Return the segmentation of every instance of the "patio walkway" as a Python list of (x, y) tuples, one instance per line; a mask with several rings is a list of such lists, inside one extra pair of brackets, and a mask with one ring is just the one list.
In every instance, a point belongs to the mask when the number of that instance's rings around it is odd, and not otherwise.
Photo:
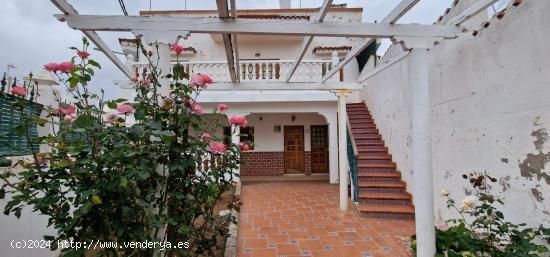
[(287, 256), (331, 256), (335, 257), (372, 256), (411, 256), (409, 248), (409, 238), (415, 231), (414, 221), (390, 220), (367, 218), (362, 218), (357, 211), (353, 210), (345, 212), (340, 211), (338, 205), (338, 185), (332, 185), (327, 182), (311, 181), (282, 181), (277, 182), (244, 182), (241, 195), (242, 206), (240, 215), (238, 257)]

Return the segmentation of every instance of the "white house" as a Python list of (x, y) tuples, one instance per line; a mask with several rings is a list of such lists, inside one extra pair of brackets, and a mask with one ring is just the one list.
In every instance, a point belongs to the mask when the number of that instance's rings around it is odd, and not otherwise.
[[(471, 194), (462, 178), (463, 173), (487, 170), (499, 179), (494, 189), (506, 202), (502, 209), (507, 219), (515, 223), (527, 222), (530, 226), (549, 225), (550, 174), (546, 165), (550, 157), (550, 145), (547, 141), (550, 121), (550, 57), (548, 30), (550, 1), (531, 0), (499, 1), (494, 18), (490, 7), (496, 0), (462, 0), (454, 2), (433, 25), (395, 24), (399, 19), (420, 1), (403, 0), (379, 23), (361, 23), (362, 9), (330, 6), (331, 1), (325, 1), (321, 8), (288, 9), (284, 2), (281, 9), (229, 10), (227, 1), (216, 10), (146, 11), (135, 17), (81, 15), (63, 0), (51, 0), (65, 14), (59, 17), (72, 28), (81, 30), (130, 78), (118, 83), (130, 99), (134, 91), (130, 79), (145, 63), (137, 47), (138, 39), (121, 39), (120, 43), (127, 58), (125, 64), (118, 60), (94, 31), (131, 31), (149, 48), (157, 44), (161, 70), (168, 70), (176, 60), (168, 45), (177, 43), (187, 48), (179, 60), (190, 74), (199, 72), (211, 75), (215, 81), (197, 100), (208, 110), (220, 103), (229, 104), (229, 115), (245, 115), (250, 125), (239, 132), (254, 140), (254, 148), (245, 155), (240, 171), (241, 176), (327, 176), (327, 183), (340, 183), (340, 208), (347, 209), (349, 183), (358, 209), (367, 214), (415, 218), (419, 256), (432, 256), (435, 251), (434, 224), (455, 217), (439, 193), (443, 188), (458, 198)], [(379, 38), (391, 38), (394, 43), (382, 57), (373, 56), (372, 47)], [(240, 142), (238, 135), (232, 135), (233, 142)]]
[[(215, 85), (210, 87), (199, 96), (198, 101), (205, 107), (205, 111), (211, 110), (219, 103), (229, 104), (229, 115), (245, 115), (249, 123), (246, 133), (253, 133), (254, 148), (243, 157), (245, 162), (240, 171), (241, 176), (329, 175), (331, 184), (338, 180), (337, 114), (337, 97), (332, 93), (325, 90), (261, 90), (255, 89), (233, 90), (229, 91), (222, 86)], [(267, 82), (276, 83), (285, 82), (301, 48), (304, 38), (300, 36), (243, 35), (238, 37), (238, 47), (239, 55), (238, 76), (240, 81), (249, 85), (260, 85)], [(218, 34), (192, 34), (185, 38), (180, 39), (176, 42), (186, 48), (177, 61), (175, 53), (171, 53), (171, 63), (182, 62), (189, 73), (205, 73), (213, 77), (214, 81), (220, 84), (231, 82), (222, 36)], [(318, 82), (320, 78), (331, 70), (333, 65), (346, 55), (357, 42), (358, 38), (315, 37), (305, 54), (301, 63), (290, 81), (295, 83), (306, 82)], [(283, 7), (278, 9), (237, 10), (237, 17), (245, 19), (274, 20), (313, 20), (319, 12), (319, 8), (288, 9)], [(145, 61), (137, 47), (137, 39), (120, 39), (121, 46), (127, 57), (127, 65), (132, 75)], [(333, 7), (324, 20), (352, 23), (361, 22), (363, 9), (359, 8)], [(177, 10), (175, 11), (142, 11), (141, 16), (201, 17), (214, 17), (218, 15), (217, 10)], [(358, 63), (354, 62), (338, 72), (330, 81), (354, 81), (359, 73)], [(128, 94), (133, 94), (133, 87), (121, 81), (120, 85), (128, 90)]]

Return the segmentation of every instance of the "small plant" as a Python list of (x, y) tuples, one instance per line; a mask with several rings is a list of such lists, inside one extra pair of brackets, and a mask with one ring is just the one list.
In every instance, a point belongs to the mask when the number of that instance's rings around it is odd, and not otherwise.
[[(441, 193), (447, 200), (447, 207), (455, 210), (458, 214), (459, 218), (449, 220), (436, 228), (436, 256), (463, 257), (488, 256), (493, 257), (516, 257), (531, 256), (535, 257), (550, 251), (546, 244), (550, 243), (550, 230), (542, 226), (538, 228), (528, 228), (525, 223), (515, 224), (505, 221), (503, 213), (496, 208), (496, 204), (504, 204), (502, 200), (491, 194), (491, 183), (496, 183), (497, 179), (491, 176), (487, 172), (464, 174), (463, 178), (468, 181), (474, 192), (462, 200), (460, 207), (457, 206), (455, 201), (445, 189)], [(416, 254), (416, 236), (412, 235), (412, 249)], [(541, 241), (542, 245), (536, 242)]]

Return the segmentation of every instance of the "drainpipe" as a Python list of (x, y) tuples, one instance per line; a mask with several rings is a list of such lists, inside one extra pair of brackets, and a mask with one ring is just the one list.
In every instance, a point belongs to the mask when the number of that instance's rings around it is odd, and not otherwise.
[(413, 48), (409, 60), (409, 78), (411, 90), (412, 102), (412, 136), (413, 158), (414, 184), (415, 215), (417, 244), (417, 256), (434, 256), (436, 252), (435, 239), (434, 209), (432, 155), (431, 113), (429, 75), (427, 59), (427, 48)]

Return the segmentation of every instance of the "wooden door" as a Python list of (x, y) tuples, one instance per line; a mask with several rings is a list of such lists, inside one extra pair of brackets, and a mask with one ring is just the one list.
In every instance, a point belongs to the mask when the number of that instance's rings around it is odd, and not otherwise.
[(311, 143), (311, 167), (312, 173), (324, 173), (328, 172), (329, 165), (328, 130), (328, 125), (316, 125), (310, 127)]
[(304, 126), (285, 126), (284, 129), (285, 168), (286, 174), (296, 174), (305, 173), (304, 145)]

